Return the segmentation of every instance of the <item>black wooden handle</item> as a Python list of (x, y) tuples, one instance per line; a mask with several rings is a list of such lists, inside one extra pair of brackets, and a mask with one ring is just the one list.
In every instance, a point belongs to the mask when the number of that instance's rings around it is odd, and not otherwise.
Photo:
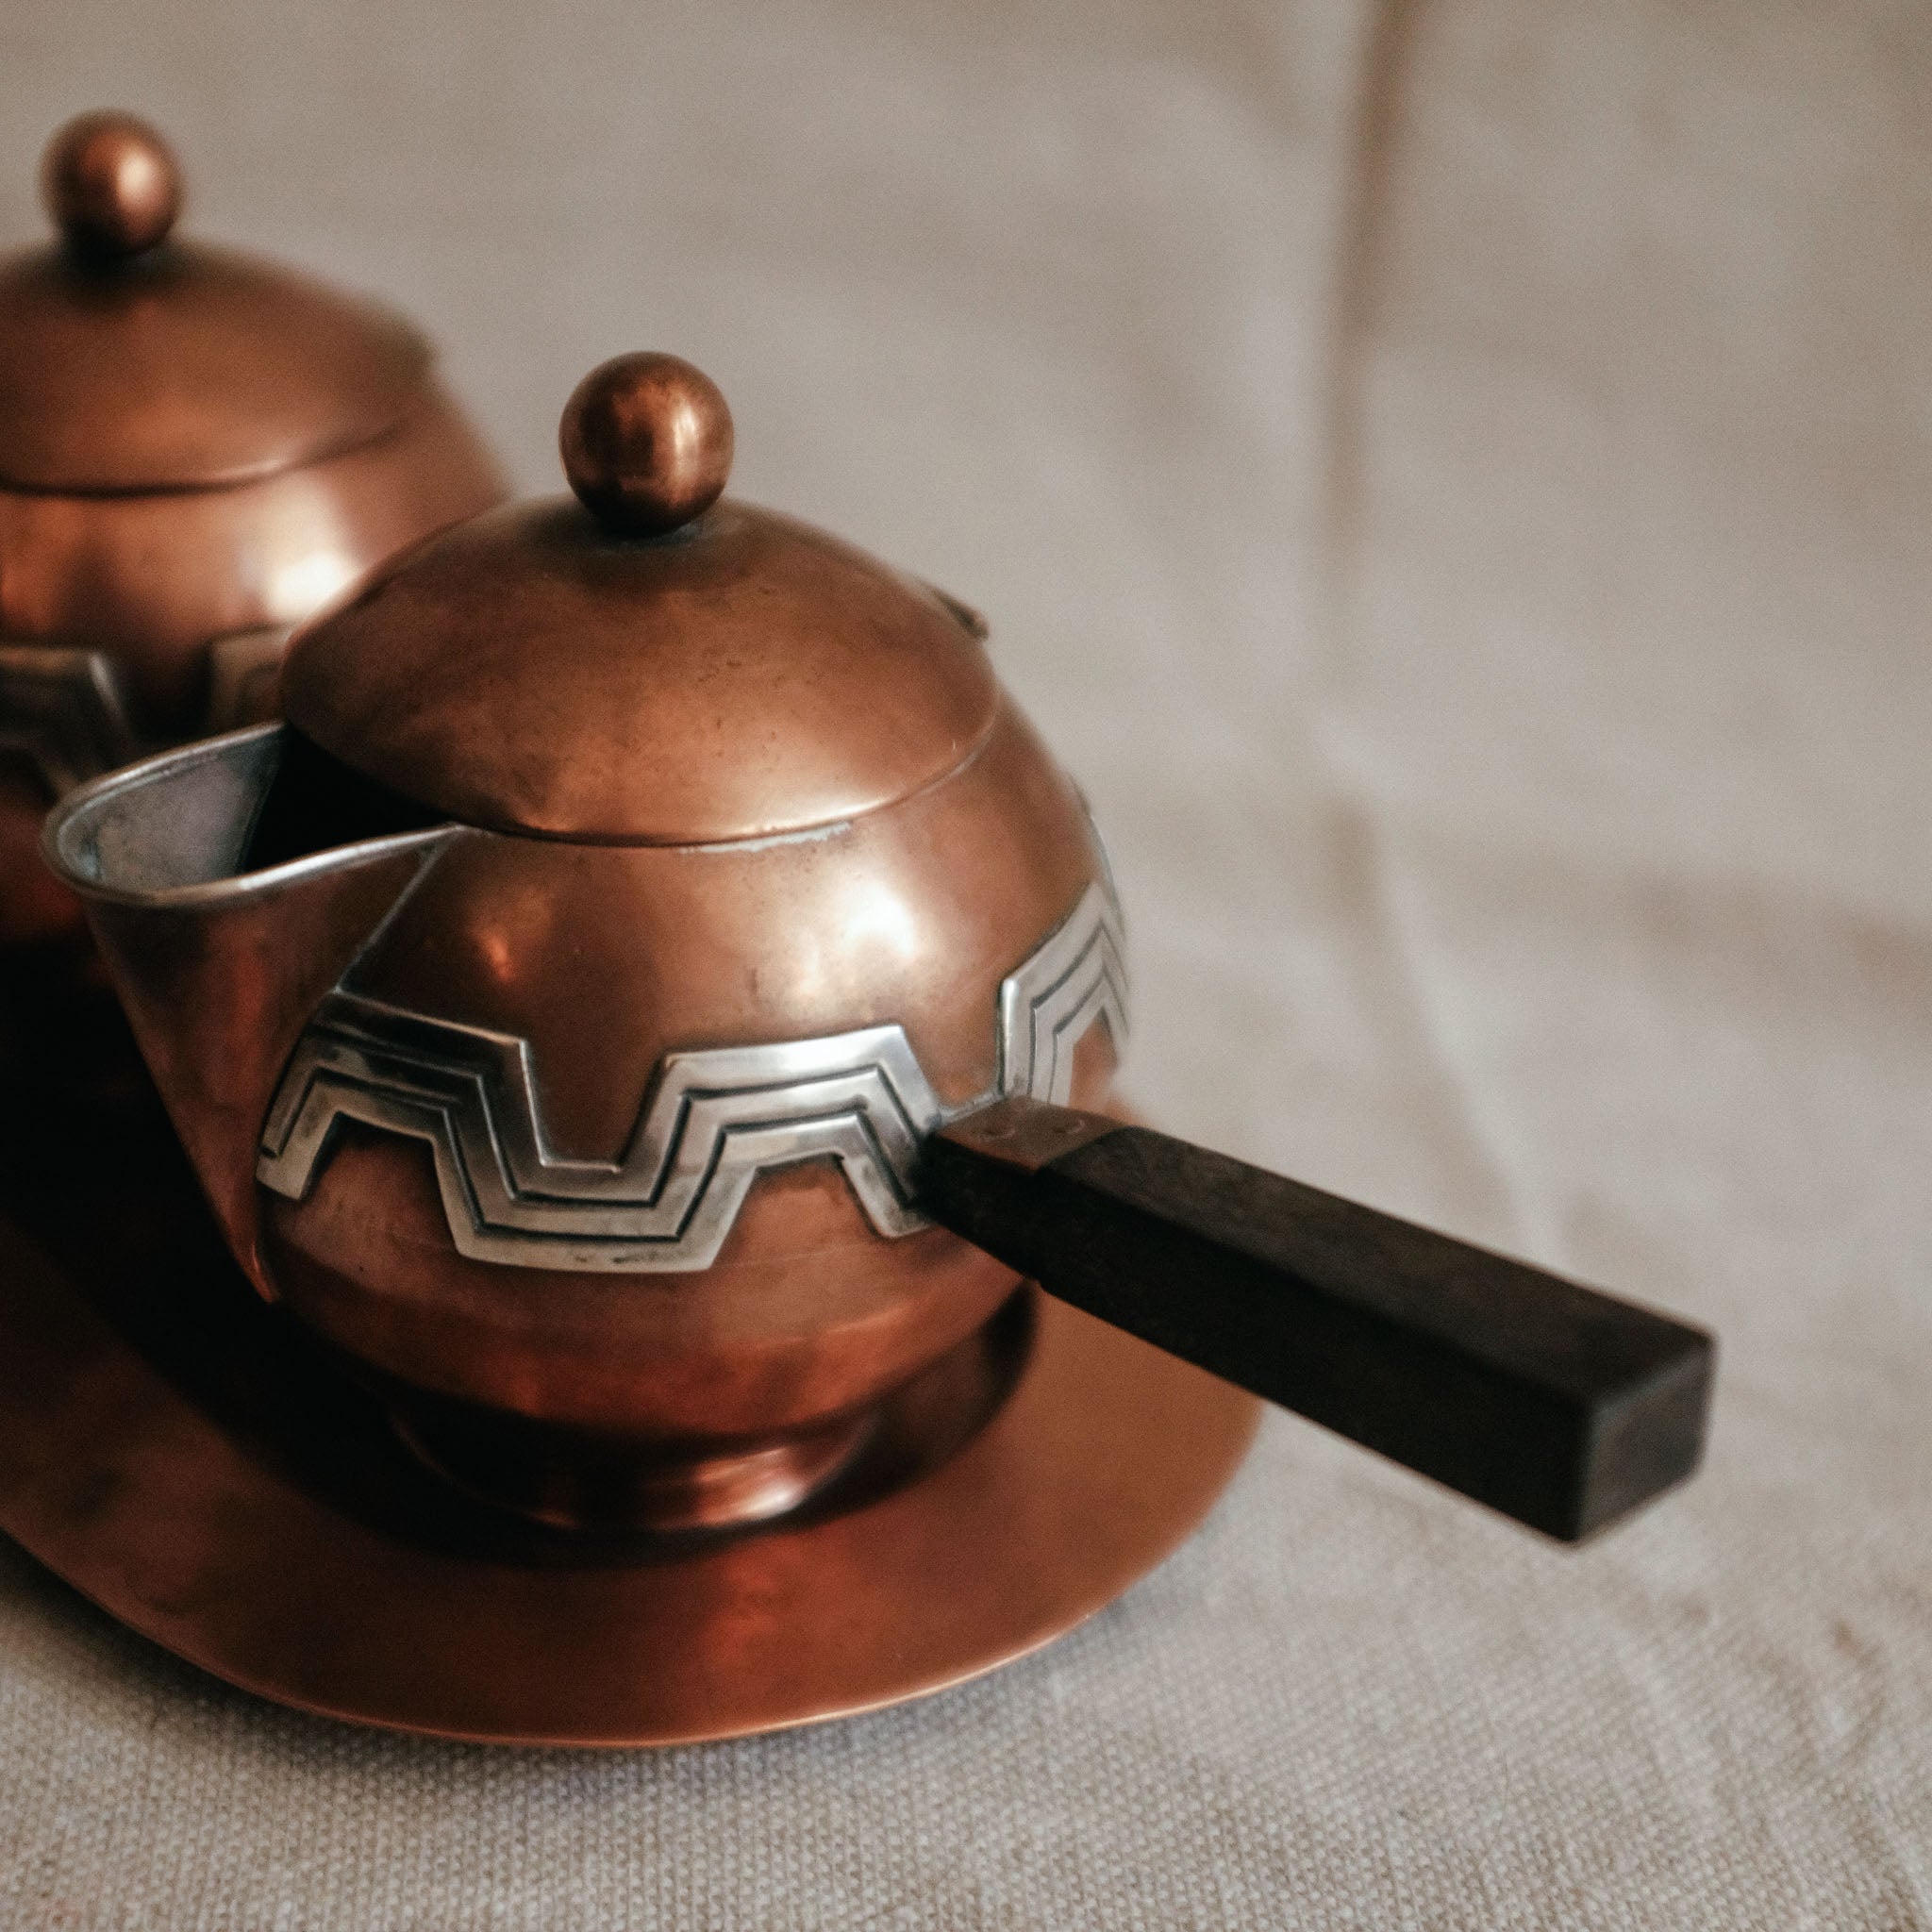
[(935, 1219), (1033, 1278), (1048, 1292), (1550, 1535), (1577, 1541), (1690, 1474), (1701, 1453), (1715, 1345), (1705, 1331), (1168, 1136), (1038, 1102), (1008, 1099), (981, 1108), (929, 1139), (923, 1157), (920, 1203)]

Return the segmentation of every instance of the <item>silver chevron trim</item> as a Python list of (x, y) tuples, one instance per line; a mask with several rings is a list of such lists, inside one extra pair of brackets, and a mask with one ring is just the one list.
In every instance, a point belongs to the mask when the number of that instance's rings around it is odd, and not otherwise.
[(56, 800), (85, 780), (126, 763), (140, 755), (141, 743), (130, 720), (126, 693), (118, 665), (106, 653), (79, 648), (0, 642), (0, 749), (21, 756), (32, 766)]
[(1095, 1019), (1105, 1017), (1117, 1048), (1125, 1043), (1127, 982), (1119, 913), (1108, 891), (1097, 883), (1090, 887), (1072, 913), (1001, 986), (998, 1000), (998, 1098), (1021, 1094), (1063, 1104), (1072, 1091), (1074, 1047)]
[[(25, 758), (56, 800), (87, 780), (135, 761), (147, 747), (136, 726), (126, 679), (120, 662), (109, 653), (85, 648), (0, 641), (0, 751)], [(225, 634), (208, 643), (210, 688), (204, 728), (193, 736), (215, 735), (272, 715), (271, 686), (291, 627), (283, 625)]]
[[(271, 1191), (298, 1201), (308, 1191), (344, 1119), (427, 1141), (452, 1236), (459, 1253), (480, 1260), (563, 1270), (684, 1273), (711, 1264), (758, 1174), (820, 1157), (836, 1159), (874, 1228), (890, 1237), (929, 1224), (913, 1205), (912, 1174), (921, 1139), (959, 1111), (942, 1108), (902, 1026), (895, 1024), (810, 1040), (671, 1054), (658, 1065), (627, 1151), (618, 1162), (571, 1160), (551, 1149), (538, 1109), (528, 1042), (516, 1037), (422, 1015), (338, 988), (319, 1005), (286, 1071), (266, 1121), (257, 1177)], [(1118, 912), (1107, 890), (1094, 884), (1062, 923), (999, 989), (997, 1092), (1064, 1100), (1072, 1088), (1074, 1046), (1096, 1019), (1105, 1018), (1117, 1043), (1125, 1040), (1126, 991)]]

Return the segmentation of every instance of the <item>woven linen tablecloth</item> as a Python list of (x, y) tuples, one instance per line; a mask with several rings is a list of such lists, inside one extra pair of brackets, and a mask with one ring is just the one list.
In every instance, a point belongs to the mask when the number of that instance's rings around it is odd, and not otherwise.
[(0, 1544), (0, 1925), (9, 1928), (1297, 1927), (1907, 1928), (1932, 1924), (1932, 12), (1915, 0), (1430, 0), (662, 7), (502, 0), (0, 0), (0, 239), (36, 234), (35, 155), (61, 116), (108, 103), (156, 117), (190, 168), (192, 225), (386, 292), (425, 320), (526, 487), (554, 489), (557, 408), (588, 366), (633, 345), (681, 350), (718, 376), (738, 416), (740, 491), (824, 523), (987, 608), (999, 667), (1090, 791), (1117, 858), (1138, 980), (1131, 1092), (1174, 1130), (1707, 1321), (1724, 1341), (1712, 1451), (1694, 1486), (1582, 1554), (1566, 1554), (1281, 1416), (1204, 1531), (1122, 1603), (1041, 1657), (928, 1703), (817, 1731), (658, 1756), (488, 1751), (375, 1736), (268, 1708), (153, 1652)]

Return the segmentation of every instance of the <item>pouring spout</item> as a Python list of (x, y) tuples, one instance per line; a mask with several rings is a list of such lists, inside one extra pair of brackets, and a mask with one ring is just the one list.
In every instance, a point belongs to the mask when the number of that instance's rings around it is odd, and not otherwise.
[(80, 788), (55, 808), (44, 834), (44, 854), (57, 874), (79, 895), (150, 1071), (231, 1246), (264, 1293), (270, 1291), (258, 1251), (257, 1142), (274, 1087), (312, 1009), (460, 826), (446, 824), (364, 839), (250, 871), (250, 852), (264, 806), (293, 741), (288, 727), (272, 724), (154, 758)]

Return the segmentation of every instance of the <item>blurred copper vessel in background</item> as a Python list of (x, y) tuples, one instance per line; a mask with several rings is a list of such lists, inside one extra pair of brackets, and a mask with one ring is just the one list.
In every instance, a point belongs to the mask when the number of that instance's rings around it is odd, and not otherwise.
[(269, 715), (280, 650), (289, 630), (399, 547), (501, 498), (504, 483), (492, 460), (434, 377), (429, 345), (397, 316), (250, 255), (173, 238), (183, 192), (175, 158), (154, 130), (127, 115), (94, 112), (67, 124), (47, 147), (42, 187), (59, 239), (0, 261), (0, 948), (79, 932), (78, 906), (42, 865), (37, 838), (47, 806), (77, 782), (162, 747)]

